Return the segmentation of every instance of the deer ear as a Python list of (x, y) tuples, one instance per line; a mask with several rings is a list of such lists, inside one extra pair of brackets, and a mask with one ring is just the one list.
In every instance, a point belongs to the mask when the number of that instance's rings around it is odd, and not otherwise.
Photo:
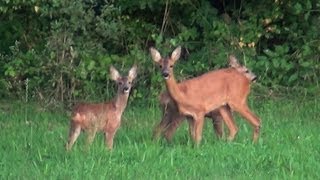
[(155, 62), (159, 63), (159, 62), (161, 59), (161, 55), (160, 54), (155, 48), (151, 47), (150, 50), (149, 49), (152, 58)]
[(235, 57), (234, 55), (230, 55), (229, 58), (229, 66), (235, 68), (240, 67), (240, 65), (238, 61)]
[(137, 67), (135, 64), (130, 70), (128, 74), (128, 77), (132, 80), (136, 78), (137, 74)]
[(117, 81), (120, 77), (120, 75), (118, 71), (111, 65), (110, 68), (110, 76), (112, 80)]
[(179, 46), (172, 52), (171, 56), (171, 60), (175, 61), (174, 62), (180, 58), (181, 52), (181, 46)]

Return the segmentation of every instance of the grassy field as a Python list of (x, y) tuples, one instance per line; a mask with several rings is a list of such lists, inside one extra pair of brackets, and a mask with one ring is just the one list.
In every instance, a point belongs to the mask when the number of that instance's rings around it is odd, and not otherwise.
[(262, 120), (261, 136), (257, 145), (251, 142), (252, 129), (245, 120), (236, 115), (236, 121), (239, 128), (239, 132), (234, 142), (218, 139), (214, 136), (211, 124), (207, 121), (205, 125), (202, 142), (198, 148), (194, 148), (189, 137), (186, 123), (181, 126), (175, 135), (172, 143), (168, 143), (164, 140), (153, 141), (151, 137), (153, 128), (160, 119), (160, 113), (157, 105), (138, 106), (133, 103), (128, 106), (125, 112), (122, 125), (115, 138), (114, 150), (111, 152), (105, 149), (102, 133), (98, 135), (89, 150), (85, 148), (85, 135), (82, 133), (71, 152), (66, 152), (64, 148), (68, 132), (69, 121), (67, 112), (58, 110), (51, 111), (39, 105), (14, 102), (0, 102), (0, 179), (42, 179), (46, 178), (53, 179), (293, 179), (320, 179), (320, 130), (320, 103), (313, 99), (293, 99), (280, 98), (272, 100), (257, 100), (251, 101), (250, 105), (256, 114), (260, 116)]

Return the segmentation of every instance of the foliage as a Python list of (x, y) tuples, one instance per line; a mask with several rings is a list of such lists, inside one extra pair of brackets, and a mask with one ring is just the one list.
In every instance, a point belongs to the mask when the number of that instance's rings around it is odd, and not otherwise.
[(143, 100), (147, 97), (154, 99), (163, 87), (163, 83), (158, 71), (151, 61), (148, 51), (149, 46), (155, 46), (164, 53), (169, 53), (177, 46), (181, 44), (184, 48), (184, 52), (175, 72), (179, 79), (183, 79), (193, 77), (213, 69), (225, 67), (227, 56), (232, 53), (237, 55), (239, 59), (256, 73), (259, 77), (259, 84), (268, 88), (286, 87), (290, 88), (301, 87), (313, 94), (319, 93), (320, 57), (320, 33), (318, 29), (320, 18), (320, 3), (315, 0), (300, 0), (296, 1), (284, 0), (271, 1), (265, 0), (255, 2), (235, 0), (231, 1), (211, 1), (205, 0), (197, 1), (177, 0), (163, 1), (149, 0), (131, 1), (127, 0), (111, 1), (65, 1), (16, 0), (0, 2), (0, 51), (1, 55), (0, 70), (0, 85), (5, 87), (0, 90), (0, 96), (24, 97), (27, 92), (33, 98), (48, 100), (55, 100), (71, 102), (80, 99), (103, 99), (113, 95), (113, 86), (108, 77), (108, 68), (112, 63), (122, 71), (127, 71), (135, 62), (139, 67), (139, 74), (133, 98)]

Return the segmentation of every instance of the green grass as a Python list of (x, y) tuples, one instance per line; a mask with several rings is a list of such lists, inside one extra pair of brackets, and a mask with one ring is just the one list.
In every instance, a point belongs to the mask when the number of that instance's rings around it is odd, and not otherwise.
[(294, 100), (286, 98), (274, 100), (259, 100), (251, 101), (250, 105), (256, 114), (260, 116), (262, 120), (261, 135), (258, 144), (252, 144), (251, 140), (252, 134), (252, 129), (245, 120), (236, 115), (236, 121), (239, 128), (239, 132), (234, 142), (228, 142), (224, 140), (219, 140), (214, 136), (211, 124), (207, 121), (204, 129), (202, 142), (198, 149), (194, 147), (188, 135), (187, 122), (180, 127), (175, 135), (172, 143), (168, 143), (164, 140), (153, 141), (151, 137), (153, 128), (160, 119), (160, 113), (156, 105), (152, 106), (138, 107), (132, 103), (127, 108), (120, 128), (115, 139), (114, 150), (111, 152), (105, 149), (102, 133), (98, 135), (88, 151), (85, 147), (85, 135), (81, 134), (71, 152), (65, 152), (64, 145), (67, 138), (69, 122), (67, 112), (51, 111), (34, 104), (28, 105), (21, 103), (0, 103), (0, 179), (42, 179), (46, 178), (55, 179), (320, 179), (320, 137), (319, 133), (320, 121), (320, 104), (315, 100)]

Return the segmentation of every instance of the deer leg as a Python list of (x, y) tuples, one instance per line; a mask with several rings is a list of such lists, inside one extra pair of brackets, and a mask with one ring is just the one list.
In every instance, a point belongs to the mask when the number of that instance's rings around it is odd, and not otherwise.
[(257, 142), (259, 136), (260, 128), (260, 120), (249, 108), (246, 103), (245, 103), (241, 105), (235, 104), (233, 104), (234, 109), (238, 112), (252, 125), (254, 129), (253, 134), (253, 141), (256, 142)]
[(95, 137), (97, 130), (95, 127), (94, 129), (92, 129), (88, 130), (87, 139), (86, 143), (88, 148), (92, 143)]
[(208, 117), (212, 119), (213, 128), (215, 133), (218, 138), (222, 138), (223, 134), (223, 124), (222, 120), (223, 120), (221, 116), (218, 112), (214, 111), (209, 113), (211, 114)]
[(158, 139), (161, 134), (166, 131), (166, 130), (172, 121), (172, 117), (175, 112), (171, 105), (166, 104), (161, 106), (162, 112), (162, 118), (161, 122), (157, 125), (153, 132), (153, 137), (154, 139)]
[(187, 121), (189, 125), (189, 133), (192, 139), (194, 140), (195, 138), (195, 129), (194, 131), (195, 127), (195, 122), (194, 118), (188, 117), (187, 116)]
[(154, 139), (158, 139), (160, 135), (160, 134), (164, 133), (163, 132), (170, 122), (169, 123), (169, 118), (167, 114), (163, 114), (162, 120), (161, 121), (154, 129), (153, 133), (153, 137)]
[(202, 138), (202, 133), (204, 121), (204, 115), (197, 115), (194, 119), (194, 139), (197, 146), (199, 145)]
[(71, 150), (72, 147), (75, 142), (79, 136), (81, 132), (81, 126), (75, 123), (71, 122), (71, 126), (70, 127), (68, 141), (66, 145), (66, 148), (68, 151)]
[(177, 111), (172, 117), (171, 115), (171, 120), (169, 121), (170, 123), (165, 131), (164, 135), (166, 139), (166, 140), (170, 142), (172, 139), (173, 134), (174, 134), (179, 126), (180, 126), (184, 119), (184, 116), (179, 114)]
[(110, 133), (106, 132), (105, 133), (105, 143), (108, 149), (111, 150), (113, 149), (113, 141), (115, 133), (115, 131), (113, 132), (108, 132)]
[(226, 109), (228, 108), (225, 106), (221, 106), (219, 109), (219, 111), (229, 130), (229, 133), (228, 140), (232, 141), (234, 138), (238, 130), (237, 126), (235, 124), (232, 116), (231, 113), (230, 109)]

